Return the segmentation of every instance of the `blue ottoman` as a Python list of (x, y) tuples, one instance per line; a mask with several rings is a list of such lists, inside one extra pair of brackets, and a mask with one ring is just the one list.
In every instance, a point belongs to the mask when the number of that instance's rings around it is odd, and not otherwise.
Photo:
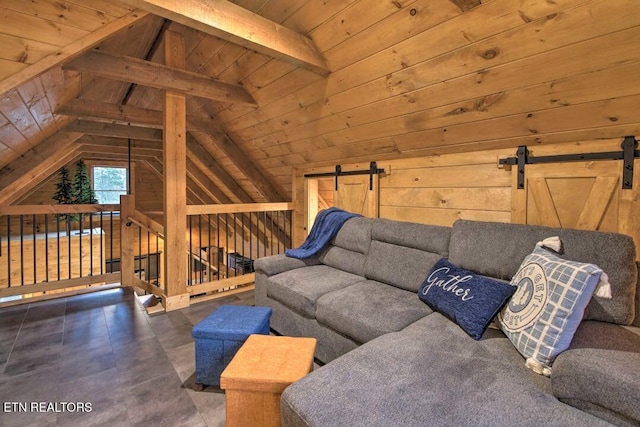
[(219, 386), (221, 373), (250, 334), (269, 335), (269, 323), (272, 311), (271, 307), (261, 307), (224, 305), (216, 309), (213, 313), (192, 328), (192, 335), (195, 340), (196, 380), (196, 390), (202, 390), (205, 385)]

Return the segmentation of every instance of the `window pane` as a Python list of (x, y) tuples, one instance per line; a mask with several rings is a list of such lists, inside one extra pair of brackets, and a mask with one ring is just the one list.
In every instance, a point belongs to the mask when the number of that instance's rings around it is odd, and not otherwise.
[(127, 167), (94, 166), (92, 175), (93, 179), (93, 188), (99, 204), (120, 204), (120, 195), (127, 195)]
[(93, 167), (93, 182), (95, 191), (104, 190), (118, 190), (126, 192), (127, 186), (127, 169), (122, 167)]
[(99, 190), (95, 192), (99, 204), (120, 204), (120, 195), (126, 195), (126, 191), (111, 191)]

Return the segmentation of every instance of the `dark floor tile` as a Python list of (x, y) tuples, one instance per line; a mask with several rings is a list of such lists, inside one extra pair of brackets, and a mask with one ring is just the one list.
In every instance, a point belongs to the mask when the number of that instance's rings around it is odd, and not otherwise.
[(113, 350), (116, 360), (120, 382), (123, 387), (131, 386), (142, 383), (167, 372), (173, 372), (173, 368), (164, 350), (156, 338), (140, 341), (135, 341), (129, 344), (122, 346), (114, 346)]
[(103, 303), (101, 297), (99, 293), (89, 293), (91, 294), (80, 295), (67, 298), (65, 311), (66, 315), (86, 311), (97, 308), (101, 308)]
[(3, 376), (15, 376), (34, 371), (44, 370), (55, 364), (60, 360), (62, 344), (62, 333), (41, 337), (41, 341), (37, 340), (35, 336), (29, 336), (24, 338), (24, 343), (20, 343), (21, 337), (20, 335), (5, 365)]
[(35, 303), (0, 310), (0, 401), (55, 402), (68, 401), (91, 402), (92, 413), (60, 413), (18, 412), (2, 414), (0, 425), (32, 426), (60, 425), (71, 426), (190, 425), (224, 426), (224, 394), (219, 391), (194, 392), (195, 366), (194, 346), (191, 336), (192, 326), (206, 317), (217, 307), (224, 304), (252, 304), (253, 298), (233, 296), (194, 305), (186, 309), (150, 318), (129, 289), (117, 289), (90, 295)]
[(187, 386), (189, 385), (185, 385), (186, 390), (208, 427), (225, 427), (226, 421), (226, 403), (224, 393), (208, 387), (203, 391), (195, 391)]
[(104, 309), (105, 321), (111, 335), (120, 331), (135, 330), (142, 330), (147, 329), (151, 332), (147, 314), (140, 311), (133, 307), (128, 308), (124, 307), (111, 306)]
[(118, 325), (114, 327), (109, 327), (109, 334), (112, 344), (116, 346), (123, 346), (138, 341), (150, 340), (155, 339), (155, 335), (149, 325), (138, 325), (134, 324), (128, 325), (124, 324), (122, 325)]
[(51, 318), (38, 320), (27, 323), (28, 322), (23, 323), (21, 328), (20, 335), (24, 335), (28, 333), (32, 335), (49, 335), (55, 333), (62, 333), (64, 326), (64, 317), (53, 317)]
[(18, 336), (20, 329), (21, 325), (17, 325), (7, 326), (2, 325), (0, 328), (0, 352), (9, 352), (13, 347)]
[(100, 291), (100, 295), (102, 302), (103, 307), (109, 306), (123, 302), (133, 302), (133, 292), (131, 288), (119, 288), (117, 289), (109, 290), (101, 292)]
[(104, 341), (109, 343), (109, 333), (105, 324), (98, 323), (97, 325), (90, 325), (86, 327), (67, 330), (65, 329), (63, 336), (63, 346), (79, 346), (96, 341), (100, 342)]
[(149, 426), (207, 426), (175, 372), (169, 372), (161, 376), (152, 379), (146, 382), (127, 388), (124, 392), (132, 425)]
[(195, 373), (195, 343), (191, 343), (180, 346), (171, 348), (166, 350), (167, 355), (174, 369), (183, 383)]
[(214, 303), (204, 303), (196, 304), (187, 308), (183, 310), (184, 314), (190, 321), (194, 325), (200, 322), (210, 315), (217, 308), (224, 303), (219, 300)]
[(59, 374), (55, 366), (50, 366), (49, 368), (35, 372), (28, 372), (20, 376), (10, 377), (4, 376), (0, 377), (0, 401), (5, 402), (19, 402), (27, 405), (26, 411), (22, 411), (21, 408), (14, 406), (15, 411), (3, 413), (0, 421), (0, 425), (5, 426), (40, 426), (55, 425), (56, 419), (56, 413), (32, 411), (31, 402), (53, 402), (57, 401), (57, 392), (59, 381)]
[(64, 321), (64, 329), (65, 331), (77, 329), (85, 329), (99, 327), (106, 327), (106, 319), (102, 308), (94, 308), (90, 309), (66, 314)]
[(169, 349), (193, 342), (191, 332), (193, 325), (189, 319), (182, 313), (180, 311), (162, 314), (149, 319), (149, 322), (155, 334), (164, 348)]
[(115, 356), (112, 351), (110, 343), (106, 343), (101, 346), (96, 346), (92, 343), (92, 347), (77, 347), (75, 351), (66, 351), (60, 361), (60, 373), (62, 382), (69, 382), (78, 379), (94, 375), (101, 372), (116, 368)]
[(13, 347), (14, 351), (19, 351), (26, 350), (24, 351), (39, 350), (48, 346), (61, 344), (62, 342), (63, 332), (52, 332), (54, 333), (41, 332), (37, 330), (28, 330), (22, 329), (15, 340)]
[(11, 327), (19, 327), (23, 322), (26, 316), (28, 309), (28, 305), (24, 304), (19, 306), (11, 307), (7, 307), (0, 309), (0, 324), (3, 329)]
[(120, 332), (125, 333), (133, 331), (146, 332), (154, 333), (153, 332), (150, 327), (148, 315), (144, 312), (140, 311), (137, 307), (127, 306), (123, 304), (117, 304), (117, 305), (106, 307), (104, 309), (104, 315), (107, 327), (112, 337)]
[[(1, 425), (4, 427), (35, 427), (56, 426), (57, 413), (53, 412), (39, 412), (31, 408), (31, 401), (18, 402), (12, 401), (10, 412), (2, 412), (2, 420)], [(26, 409), (21, 409), (19, 405), (26, 405)]]
[(112, 368), (92, 375), (61, 384), (58, 394), (59, 401), (76, 402), (82, 402), (86, 409), (88, 403), (91, 407), (91, 412), (78, 411), (59, 414), (57, 420), (58, 425), (79, 426), (85, 425), (90, 426), (130, 426), (126, 402), (118, 381), (116, 369)]
[(11, 352), (3, 352), (0, 348), (0, 375), (3, 373), (5, 365), (8, 360), (10, 353)]
[(54, 299), (56, 300), (44, 301), (30, 304), (24, 320), (25, 325), (35, 322), (57, 318), (63, 318), (65, 311), (66, 302), (65, 299)]

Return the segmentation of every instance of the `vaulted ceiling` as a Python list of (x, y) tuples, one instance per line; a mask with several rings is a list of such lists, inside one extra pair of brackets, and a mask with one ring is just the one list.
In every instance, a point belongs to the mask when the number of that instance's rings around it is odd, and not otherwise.
[[(167, 87), (187, 93), (188, 171), (190, 182), (199, 188), (200, 201), (221, 203), (288, 200), (291, 196), (292, 168), (537, 144), (569, 142), (640, 134), (640, 3), (635, 0), (569, 0), (558, 2), (487, 0), (235, 0), (70, 0), (46, 1), (0, 0), (0, 189), (0, 205), (12, 203), (63, 165), (75, 159), (126, 159), (130, 138), (132, 158), (162, 172), (162, 93)], [(166, 67), (162, 46), (166, 32), (182, 36), (186, 60), (185, 71)]]

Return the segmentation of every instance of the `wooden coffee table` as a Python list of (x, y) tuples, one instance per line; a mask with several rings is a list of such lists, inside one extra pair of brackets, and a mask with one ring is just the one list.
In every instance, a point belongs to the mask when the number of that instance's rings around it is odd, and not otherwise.
[(286, 387), (312, 371), (316, 342), (316, 338), (291, 337), (260, 335), (250, 335), (220, 376), (220, 385), (226, 396), (226, 427), (242, 426), (280, 426), (280, 396)]

